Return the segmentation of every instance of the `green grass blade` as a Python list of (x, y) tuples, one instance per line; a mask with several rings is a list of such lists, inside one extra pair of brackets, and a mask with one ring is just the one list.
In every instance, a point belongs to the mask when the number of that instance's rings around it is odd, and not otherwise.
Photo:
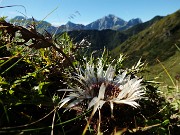
[(56, 10), (59, 8), (58, 5), (57, 7), (44, 17), (38, 24), (39, 24), (43, 21)]
[(2, 104), (4, 111), (4, 112), (6, 116), (7, 122), (9, 123), (10, 122), (9, 118), (6, 107), (4, 105), (1, 99), (0, 100), (1, 105)]
[(4, 45), (0, 47), (0, 49), (6, 47), (6, 45)]
[(157, 60), (160, 64), (170, 79), (174, 87), (176, 87), (176, 85), (171, 76), (165, 67), (160, 61), (160, 60), (157, 59)]
[[(2, 75), (6, 72), (10, 70), (12, 68), (18, 63), (25, 57), (29, 54), (28, 53), (22, 57), (17, 61), (8, 68), (3, 72), (0, 74)], [(12, 56), (12, 58), (13, 58), (13, 57)], [(1, 65), (0, 64), (0, 66), (1, 66)]]
[[(24, 129), (20, 130), (22, 129), (16, 129), (12, 128), (11, 130), (11, 128), (7, 128), (6, 130), (6, 128), (2, 128), (0, 129), (0, 133), (11, 133), (24, 132), (28, 132), (41, 130), (48, 129), (52, 128), (52, 126), (48, 126), (46, 127), (34, 128)], [(91, 109), (81, 115), (78, 116), (74, 118), (68, 120), (55, 125), (54, 126), (54, 127), (58, 126), (62, 125), (61, 126), (76, 120), (82, 117), (83, 116), (84, 116), (91, 111), (93, 110)]]
[(178, 47), (175, 43), (175, 45), (180, 52), (180, 47)]

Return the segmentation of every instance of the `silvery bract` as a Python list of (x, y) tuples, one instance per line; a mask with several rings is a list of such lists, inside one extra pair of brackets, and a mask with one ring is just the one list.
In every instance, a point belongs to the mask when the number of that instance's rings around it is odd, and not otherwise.
[(123, 71), (122, 73), (115, 75), (115, 69), (116, 68), (111, 65), (108, 66), (107, 70), (104, 71), (104, 67), (101, 58), (95, 66), (92, 62), (88, 62), (86, 65), (85, 70), (78, 68), (79, 72), (76, 75), (71, 77), (79, 82), (80, 86), (69, 89), (62, 89), (58, 91), (65, 91), (69, 92), (69, 95), (65, 98), (60, 101), (60, 108), (66, 105), (66, 109), (70, 109), (74, 107), (84, 103), (85, 105), (87, 102), (87, 109), (89, 109), (93, 107), (93, 113), (92, 111), (93, 116), (94, 114), (97, 110), (102, 108), (102, 107), (105, 103), (109, 103), (111, 110), (111, 115), (113, 118), (113, 109), (114, 103), (117, 104), (126, 104), (131, 106), (135, 108), (139, 106), (137, 102), (138, 100), (142, 98), (144, 94), (144, 90), (140, 83), (141, 83), (142, 79), (139, 79), (136, 77), (132, 79), (131, 80), (130, 75), (127, 75), (127, 71)]

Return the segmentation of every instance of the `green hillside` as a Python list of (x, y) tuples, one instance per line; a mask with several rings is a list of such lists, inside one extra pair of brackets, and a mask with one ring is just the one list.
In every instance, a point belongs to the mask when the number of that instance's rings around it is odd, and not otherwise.
[(68, 34), (72, 39), (74, 43), (78, 43), (82, 41), (82, 40), (86, 40), (91, 44), (87, 49), (87, 51), (91, 53), (92, 51), (97, 50), (99, 51), (102, 50), (102, 52), (105, 46), (108, 50), (111, 50), (126, 40), (127, 40), (128, 36), (125, 34), (119, 31), (112, 30), (108, 29), (110, 30), (100, 30), (102, 31), (94, 30), (89, 30), (73, 31), (68, 32)]
[(154, 23), (157, 21), (158, 21), (164, 17), (157, 16), (152, 19), (146, 22), (139, 24), (136, 25), (132, 27), (127, 30), (123, 31), (119, 31), (111, 30), (110, 29), (98, 31), (99, 30), (83, 30), (69, 31), (68, 34), (72, 39), (74, 43), (79, 43), (83, 40), (85, 39), (86, 40), (91, 44), (87, 50), (87, 51), (91, 53), (92, 51), (97, 50), (103, 50), (105, 46), (108, 50), (111, 50), (118, 46), (120, 44), (127, 40), (130, 37), (140, 32), (149, 27)]
[(175, 44), (179, 45), (180, 43), (180, 11), (177, 11), (177, 12), (162, 19), (154, 23), (149, 27), (137, 34), (131, 37), (127, 40), (121, 44), (112, 51), (114, 55), (115, 56), (119, 54), (119, 52), (122, 52), (128, 55), (131, 62), (136, 61), (137, 61), (141, 56), (144, 61), (146, 60), (150, 65), (155, 64), (156, 64), (156, 59), (159, 59), (160, 61), (164, 61), (170, 57), (174, 55), (177, 50)]
[(138, 24), (122, 32), (125, 34), (129, 36), (129, 37), (139, 33), (140, 32), (151, 26), (152, 24), (158, 21), (164, 17), (161, 16), (155, 16), (155, 17), (148, 21), (143, 23)]
[[(166, 60), (160, 64), (161, 63), (151, 66), (149, 66), (147, 70), (148, 70), (148, 74), (147, 72), (144, 76), (147, 80), (154, 80), (159, 82), (162, 83), (163, 86), (168, 86), (166, 85), (174, 86), (174, 84), (180, 86), (180, 83), (178, 83), (178, 76), (180, 76), (180, 52), (176, 52), (176, 54)], [(168, 75), (169, 73), (170, 77)], [(171, 76), (172, 80), (170, 78)], [(164, 69), (163, 67), (164, 65)], [(166, 72), (167, 70), (167, 74)], [(173, 79), (173, 83), (172, 81)]]
[(168, 77), (163, 68), (158, 61), (158, 60), (162, 62), (163, 66), (166, 67), (170, 75), (174, 80), (175, 81), (174, 77), (180, 73), (179, 66), (180, 68), (179, 62), (180, 64), (180, 53), (177, 47), (175, 46), (180, 46), (180, 10), (172, 14), (167, 16), (154, 23), (149, 27), (137, 34), (131, 37), (114, 49), (112, 51), (113, 56), (115, 57), (120, 53), (124, 53), (128, 56), (128, 60), (125, 64), (128, 66), (133, 65), (130, 63), (133, 63), (139, 59), (142, 58), (143, 62), (144, 61), (149, 64), (148, 70), (152, 72), (146, 74), (148, 79), (151, 79), (157, 77), (159, 82), (160, 81), (164, 81), (168, 83), (168, 84), (172, 84), (169, 77)]

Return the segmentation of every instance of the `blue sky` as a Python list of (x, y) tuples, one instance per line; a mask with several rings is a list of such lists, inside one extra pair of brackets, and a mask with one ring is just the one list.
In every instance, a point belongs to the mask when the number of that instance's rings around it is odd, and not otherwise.
[(10, 18), (14, 17), (18, 15), (22, 15), (24, 14), (28, 17), (32, 17), (32, 16), (38, 20), (41, 20), (45, 18), (45, 20), (55, 25), (61, 25), (67, 23), (67, 21), (71, 21), (75, 23), (87, 24), (100, 18), (109, 14), (113, 14), (127, 21), (133, 18), (141, 18), (143, 22), (147, 21), (157, 15), (165, 16), (174, 12), (180, 9), (180, 0), (0, 0), (0, 7), (4, 6), (15, 5), (23, 5), (26, 9), (26, 13), (23, 7), (0, 8), (0, 16), (7, 16)]

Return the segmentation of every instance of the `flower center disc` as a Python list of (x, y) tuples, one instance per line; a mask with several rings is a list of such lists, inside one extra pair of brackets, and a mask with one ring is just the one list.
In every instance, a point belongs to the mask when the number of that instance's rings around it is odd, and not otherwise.
[(118, 87), (113, 84), (108, 84), (105, 91), (105, 99), (110, 99), (117, 98), (117, 97), (121, 91)]
[[(119, 88), (119, 87), (116, 86), (116, 85), (108, 83), (107, 85), (106, 83), (106, 88), (104, 98), (105, 100), (109, 100), (114, 98), (118, 98), (117, 97), (121, 91)], [(98, 83), (100, 84), (94, 84), (92, 85), (92, 89), (94, 92), (94, 96), (98, 96), (100, 88), (100, 87), (102, 83)]]

